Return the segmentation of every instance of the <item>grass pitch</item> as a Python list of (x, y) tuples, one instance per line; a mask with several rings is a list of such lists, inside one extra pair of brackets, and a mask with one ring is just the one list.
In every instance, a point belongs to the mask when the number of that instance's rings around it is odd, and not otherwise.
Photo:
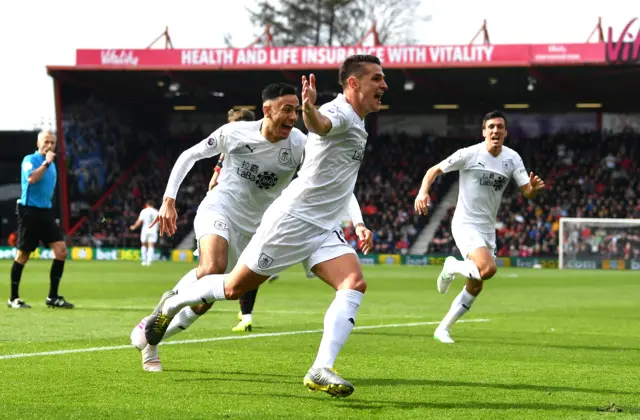
[[(324, 313), (332, 300), (334, 291), (316, 279), (308, 280), (298, 266), (286, 272), (276, 282), (264, 285), (259, 291), (252, 333), (232, 333), (238, 302), (219, 302), (187, 332), (177, 335), (159, 349), (165, 372), (143, 373), (138, 351), (129, 346), (128, 334), (138, 321), (152, 310), (163, 291), (169, 289), (192, 266), (188, 264), (156, 263), (151, 268), (128, 262), (67, 262), (60, 292), (78, 307), (73, 310), (50, 310), (43, 305), (48, 287), (49, 262), (31, 261), (24, 270), (20, 296), (34, 307), (29, 310), (2, 309), (0, 317), (0, 418), (235, 419), (440, 419), (449, 418), (482, 419), (511, 418), (518, 419), (640, 417), (640, 276), (637, 272), (500, 269), (463, 320), (474, 322), (456, 324), (451, 333), (457, 344), (445, 345), (432, 340), (432, 333), (464, 283), (456, 279), (448, 295), (437, 294), (435, 280), (440, 267), (364, 266), (369, 287), (355, 323), (357, 327), (338, 359), (336, 370), (357, 387), (352, 397), (336, 400), (323, 393), (309, 393), (301, 380), (314, 359), (320, 339)], [(0, 271), (9, 279), (10, 262), (0, 262)]]

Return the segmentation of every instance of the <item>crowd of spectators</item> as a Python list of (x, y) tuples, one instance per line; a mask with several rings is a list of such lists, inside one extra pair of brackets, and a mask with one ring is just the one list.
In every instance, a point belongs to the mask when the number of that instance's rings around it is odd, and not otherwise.
[[(129, 227), (136, 221), (146, 201), (151, 200), (155, 202), (155, 207), (159, 209), (172, 167), (181, 152), (202, 139), (201, 133), (196, 132), (181, 139), (175, 139), (162, 143), (162, 147), (145, 152), (130, 178), (114, 190), (99, 208), (88, 213), (87, 220), (73, 236), (72, 240), (75, 244), (102, 247), (139, 247), (140, 230), (130, 231)], [(176, 201), (176, 208), (178, 213), (177, 234), (169, 238), (160, 236), (161, 246), (172, 248), (177, 247), (184, 235), (190, 232), (198, 205), (206, 194), (215, 159), (198, 162), (183, 182)]]
[[(435, 152), (442, 149), (449, 153), (461, 146), (462, 142), (449, 139), (412, 137), (402, 134), (378, 136), (369, 140), (356, 191), (365, 222), (373, 231), (375, 239), (375, 252), (406, 253), (417, 234), (428, 221), (428, 217), (414, 215), (412, 204), (426, 169), (435, 163), (439, 155)], [(192, 133), (187, 140), (179, 141), (173, 140), (165, 143), (163, 153), (149, 152), (129, 180), (114, 191), (99, 209), (89, 215), (88, 220), (72, 238), (74, 244), (108, 247), (137, 247), (139, 243), (139, 232), (132, 232), (127, 229), (136, 219), (145, 201), (152, 198), (159, 205), (173, 164), (181, 152), (202, 138), (202, 133)], [(198, 162), (183, 183), (177, 200), (178, 210), (178, 233), (170, 239), (169, 246), (177, 246), (191, 228), (197, 207), (206, 193), (215, 159)], [(444, 180), (433, 187), (433, 197), (446, 193), (451, 180)], [(357, 246), (354, 229), (350, 223), (345, 223), (345, 236), (353, 245)]]
[(79, 219), (90, 206), (103, 196), (109, 187), (115, 183), (125, 170), (131, 166), (144, 148), (153, 142), (153, 137), (137, 129), (127, 114), (119, 111), (90, 97), (86, 100), (72, 102), (64, 107), (62, 115), (62, 128), (66, 149), (68, 191), (72, 224)]
[[(528, 168), (545, 179), (547, 190), (534, 200), (524, 198), (513, 183), (507, 188), (497, 218), (497, 256), (557, 256), (559, 221), (561, 217), (640, 217), (640, 187), (637, 163), (632, 157), (638, 154), (638, 135), (633, 133), (569, 132), (532, 139), (508, 139), (507, 143), (521, 154)], [(63, 124), (69, 163), (70, 202), (75, 218), (83, 215), (88, 219), (70, 239), (71, 244), (104, 247), (139, 247), (139, 232), (131, 232), (128, 227), (134, 223), (146, 200), (154, 200), (159, 208), (171, 168), (180, 153), (205, 136), (198, 130), (178, 138), (157, 140), (134, 129), (123, 116), (91, 99), (80, 106), (67, 107)], [(370, 136), (355, 190), (366, 224), (374, 233), (375, 253), (406, 253), (430, 218), (414, 214), (413, 203), (426, 170), (458, 149), (473, 144), (476, 140), (409, 135), (400, 132)], [(612, 257), (638, 256), (640, 229), (580, 228), (567, 233), (565, 251), (574, 255), (608, 255)], [(178, 234), (171, 238), (161, 238), (161, 245), (172, 249), (190, 232), (198, 205), (205, 194), (215, 159), (197, 163), (184, 182), (178, 197)], [(449, 228), (454, 208), (449, 208), (429, 246), (428, 253), (458, 254)], [(438, 178), (431, 191), (435, 207), (458, 176), (450, 174)], [(137, 160), (137, 166), (95, 211), (88, 210), (88, 203), (93, 203)], [(357, 248), (357, 239), (352, 225), (345, 220), (345, 237)]]
[[(426, 170), (457, 149), (468, 144), (468, 140), (422, 136), (412, 136), (402, 133), (380, 135), (369, 139), (364, 160), (360, 170), (355, 190), (356, 196), (360, 204), (365, 224), (372, 230), (374, 237), (374, 253), (395, 253), (406, 254), (418, 234), (429, 220), (429, 217), (414, 214), (413, 204)], [(453, 182), (452, 178), (440, 178), (431, 190), (432, 199), (437, 202), (441, 195), (445, 194)], [(345, 235), (355, 248), (357, 241), (351, 225), (346, 227)]]

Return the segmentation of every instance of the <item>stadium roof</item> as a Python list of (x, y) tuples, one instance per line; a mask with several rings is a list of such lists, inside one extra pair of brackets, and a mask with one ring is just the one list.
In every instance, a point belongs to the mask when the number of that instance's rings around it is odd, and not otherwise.
[[(417, 69), (384, 69), (390, 88), (382, 101), (394, 112), (420, 112), (439, 104), (457, 104), (462, 109), (486, 108), (506, 104), (529, 104), (532, 110), (563, 112), (575, 107), (577, 103), (600, 103), (608, 111), (636, 111), (640, 106), (636, 98), (640, 97), (640, 66), (626, 67), (596, 66), (564, 66), (560, 67)], [(201, 109), (224, 109), (237, 105), (260, 105), (260, 90), (268, 83), (283, 81), (299, 86), (301, 76), (310, 73), (298, 70), (232, 71), (193, 70), (189, 71), (129, 70), (95, 70), (50, 68), (50, 74), (64, 84), (77, 85), (110, 96), (127, 99), (132, 102), (168, 108), (178, 105), (191, 105)], [(341, 90), (337, 82), (337, 70), (314, 70), (318, 81), (318, 91), (328, 100)]]

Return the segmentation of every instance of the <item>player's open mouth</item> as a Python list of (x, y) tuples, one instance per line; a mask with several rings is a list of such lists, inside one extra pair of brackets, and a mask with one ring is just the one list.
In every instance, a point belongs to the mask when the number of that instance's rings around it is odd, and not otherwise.
[(293, 128), (293, 124), (285, 124), (283, 123), (282, 125), (282, 129), (287, 132), (292, 130)]
[(381, 99), (384, 93), (385, 92), (377, 92), (374, 96), (378, 105), (381, 105)]

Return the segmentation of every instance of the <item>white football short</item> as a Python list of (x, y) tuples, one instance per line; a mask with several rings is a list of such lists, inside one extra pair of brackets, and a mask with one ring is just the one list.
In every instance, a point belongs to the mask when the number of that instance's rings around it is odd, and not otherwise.
[(277, 274), (298, 263), (302, 263), (307, 274), (315, 265), (338, 257), (347, 254), (356, 254), (352, 246), (348, 244), (340, 227), (331, 230), (327, 230), (315, 225), (297, 218), (276, 208), (269, 208), (265, 214), (257, 231), (240, 257), (240, 261), (253, 271), (266, 276)]
[(478, 248), (487, 247), (494, 258), (496, 257), (496, 236), (495, 231), (491, 233), (480, 232), (471, 226), (467, 225), (452, 225), (452, 234), (456, 244), (462, 255), (462, 257), (466, 259), (469, 253)]
[(158, 231), (156, 230), (143, 230), (141, 233), (141, 238), (140, 236), (141, 243), (153, 243), (153, 244), (157, 243), (158, 239)]
[(228, 244), (228, 258), (225, 273), (229, 273), (233, 269), (237, 262), (239, 257), (251, 239), (251, 236), (245, 235), (234, 229), (228, 218), (222, 213), (208, 209), (205, 207), (200, 207), (197, 212), (194, 222), (194, 229), (199, 250), (200, 239), (207, 235), (217, 235), (227, 240)]

